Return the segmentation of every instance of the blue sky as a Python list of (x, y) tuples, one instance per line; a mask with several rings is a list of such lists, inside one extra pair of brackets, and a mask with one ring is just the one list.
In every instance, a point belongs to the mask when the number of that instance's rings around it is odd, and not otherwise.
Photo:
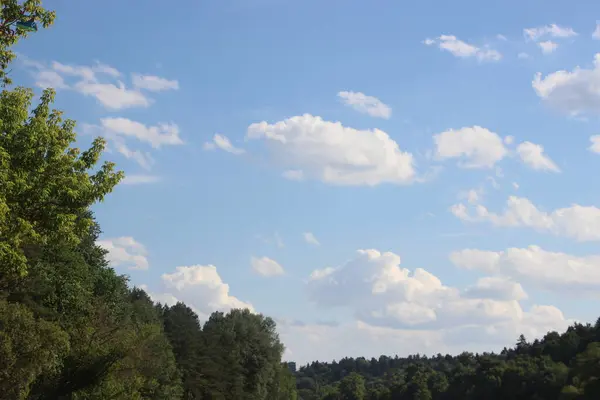
[(157, 301), (186, 301), (204, 318), (211, 311), (247, 305), (276, 319), (290, 359), (303, 361), (365, 355), (452, 352), (501, 348), (514, 342), (520, 332), (532, 338), (552, 329), (564, 329), (572, 320), (595, 321), (598, 302), (593, 292), (600, 286), (600, 187), (592, 182), (600, 163), (597, 117), (600, 112), (600, 64), (593, 64), (600, 42), (595, 34), (598, 2), (507, 1), (492, 5), (474, 1), (442, 2), (267, 0), (181, 1), (169, 8), (157, 0), (78, 2), (61, 0), (48, 5), (57, 11), (56, 25), (21, 42), (12, 74), (17, 85), (57, 88), (56, 106), (78, 122), (79, 146), (87, 146), (95, 135), (106, 136), (110, 152), (105, 155), (129, 176), (95, 211), (104, 233), (102, 240), (117, 271), (130, 275), (132, 284), (143, 285)]

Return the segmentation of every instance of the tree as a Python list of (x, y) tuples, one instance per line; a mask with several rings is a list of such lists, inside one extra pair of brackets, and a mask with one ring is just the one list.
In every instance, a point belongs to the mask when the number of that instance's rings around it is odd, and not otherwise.
[(365, 381), (363, 377), (356, 372), (352, 372), (341, 380), (339, 389), (342, 400), (363, 400), (366, 394)]
[(3, 91), (0, 95), (0, 220), (0, 290), (6, 293), (9, 288), (15, 287), (28, 272), (28, 257), (40, 252), (41, 246), (60, 243), (77, 244), (94, 223), (87, 211), (92, 204), (103, 199), (123, 177), (122, 172), (115, 172), (113, 163), (105, 163), (94, 173), (89, 173), (96, 166), (105, 144), (103, 139), (97, 138), (90, 149), (83, 152), (69, 146), (75, 141), (75, 122), (71, 120), (63, 121), (59, 111), (50, 109), (55, 95), (51, 89), (44, 91), (39, 105), (29, 114), (33, 93), (30, 89), (18, 88), (12, 91)]
[(68, 352), (69, 348), (68, 335), (56, 324), (44, 321), (38, 321), (26, 307), (20, 304), (12, 304), (0, 299), (0, 388), (3, 398), (10, 399), (25, 399), (29, 396), (32, 384), (41, 374), (56, 372), (60, 367), (60, 361)]
[(178, 367), (182, 374), (183, 387), (184, 391), (184, 399), (195, 399), (200, 398), (207, 385), (203, 377), (204, 375), (201, 370), (201, 361), (204, 350), (202, 346), (201, 328), (198, 317), (194, 311), (183, 303), (180, 302), (171, 307), (164, 307), (162, 311), (165, 332), (173, 349)]
[(11, 61), (15, 58), (15, 54), (10, 48), (17, 43), (20, 38), (26, 37), (28, 33), (24, 30), (16, 29), (15, 23), (19, 21), (32, 21), (41, 24), (45, 29), (54, 23), (55, 13), (44, 9), (41, 5), (41, 0), (26, 0), (20, 4), (17, 0), (2, 0), (0, 19), (0, 80), (4, 86), (12, 83), (6, 71)]

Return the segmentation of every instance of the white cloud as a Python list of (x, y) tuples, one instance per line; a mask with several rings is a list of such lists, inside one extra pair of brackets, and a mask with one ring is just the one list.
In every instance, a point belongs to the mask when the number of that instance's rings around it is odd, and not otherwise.
[(546, 212), (539, 209), (528, 199), (514, 196), (510, 196), (504, 211), (499, 214), (491, 212), (484, 206), (480, 204), (471, 206), (472, 211), (464, 204), (453, 205), (450, 210), (459, 219), (469, 222), (487, 222), (499, 227), (529, 227), (541, 232), (546, 232), (561, 236), (570, 237), (580, 241), (600, 241), (600, 208), (592, 206), (583, 206), (575, 204), (569, 207), (557, 209), (551, 212)]
[(502, 138), (497, 134), (479, 126), (466, 127), (456, 130), (451, 129), (447, 131), (434, 135), (435, 149), (435, 156), (439, 159), (459, 158), (461, 161), (460, 166), (467, 168), (492, 168), (495, 164), (506, 156), (508, 152), (504, 145)]
[(63, 79), (67, 77), (74, 77), (79, 79), (75, 83), (68, 85), (68, 87), (85, 95), (94, 97), (105, 107), (112, 110), (118, 110), (135, 107), (148, 107), (152, 101), (139, 91), (126, 88), (125, 84), (120, 81), (111, 83), (101, 82), (101, 78), (108, 77), (115, 79), (121, 75), (119, 71), (112, 67), (101, 64), (97, 64), (93, 66), (67, 65), (55, 62), (47, 69), (61, 75)]
[(169, 145), (181, 145), (183, 142), (179, 135), (179, 129), (177, 125), (172, 123), (161, 123), (155, 126), (147, 126), (141, 123), (125, 118), (115, 118), (109, 117), (101, 119), (101, 128), (110, 136), (115, 135), (123, 137), (130, 137), (149, 144), (155, 149)]
[[(529, 335), (543, 335), (549, 330), (565, 328), (568, 322), (556, 307), (534, 305), (528, 311), (523, 310), (519, 302), (528, 297), (520, 284), (507, 277), (497, 276), (483, 278), (463, 290), (443, 285), (439, 278), (420, 268), (411, 271), (400, 267), (400, 257), (392, 252), (382, 253), (376, 250), (360, 250), (355, 257), (341, 266), (313, 271), (307, 283), (311, 299), (320, 307), (341, 307), (351, 310), (357, 319), (354, 323), (340, 326), (349, 333), (344, 336), (343, 349), (330, 342), (320, 333), (336, 331), (336, 327), (326, 327), (315, 324), (296, 328), (311, 337), (309, 342), (301, 343), (307, 348), (323, 350), (329, 359), (342, 355), (371, 356), (379, 350), (359, 343), (385, 343), (389, 345), (397, 340), (415, 338), (418, 348), (406, 352), (456, 352), (464, 350), (477, 350), (479, 343), (487, 348), (512, 344), (520, 332)], [(291, 333), (292, 327), (284, 326), (282, 330), (283, 338), (293, 351), (300, 348), (299, 338)]]
[(320, 245), (320, 243), (314, 235), (313, 233), (309, 232), (304, 232), (303, 235), (304, 239), (306, 242), (307, 243), (318, 246)]
[(536, 41), (545, 37), (564, 38), (573, 37), (578, 35), (572, 28), (568, 27), (562, 27), (555, 24), (550, 25), (524, 29), (524, 34), (526, 38)]
[(437, 44), (440, 49), (447, 51), (456, 57), (465, 58), (475, 57), (480, 61), (499, 61), (502, 57), (501, 53), (487, 47), (481, 48), (460, 40), (456, 36), (450, 35), (442, 35), (435, 39), (427, 39), (423, 42), (427, 45)]
[(362, 113), (365, 113), (373, 117), (377, 117), (387, 119), (391, 117), (392, 109), (377, 98), (372, 96), (368, 96), (360, 92), (342, 91), (338, 93), (338, 95), (346, 105), (347, 105)]
[(401, 151), (397, 143), (386, 133), (378, 129), (370, 130), (359, 130), (344, 126), (339, 122), (330, 122), (309, 114), (305, 114), (271, 124), (264, 121), (250, 125), (247, 134), (248, 139), (261, 139), (266, 142), (275, 162), (298, 174), (302, 171), (302, 176), (317, 179), (327, 183), (343, 185), (377, 185), (385, 182), (394, 183), (411, 183), (415, 181), (415, 173), (412, 154)]
[(513, 182), (512, 185), (514, 189), (518, 190), (520, 186), (519, 185), (517, 182)]
[(255, 258), (257, 257), (251, 257), (251, 265), (254, 272), (262, 276), (268, 277), (281, 275), (284, 274), (284, 270), (282, 266), (274, 260), (267, 257)]
[(150, 170), (155, 161), (149, 152), (144, 152), (137, 150), (131, 150), (126, 144), (124, 139), (120, 137), (116, 136), (111, 138), (112, 144), (116, 151), (128, 159), (132, 159), (145, 170)]
[(476, 284), (467, 288), (464, 294), (467, 297), (482, 298), (488, 298), (496, 300), (505, 301), (517, 300), (518, 301), (524, 300), (528, 298), (527, 294), (519, 283), (515, 282), (508, 278), (502, 277), (485, 277), (479, 279)]
[(141, 107), (148, 107), (151, 103), (150, 99), (141, 93), (134, 90), (127, 89), (123, 83), (119, 81), (118, 85), (107, 83), (101, 83), (85, 81), (81, 81), (76, 83), (72, 88), (85, 95), (95, 97), (97, 101), (110, 110), (120, 110), (128, 108)]
[(122, 74), (115, 68), (98, 62), (90, 66), (64, 64), (54, 61), (49, 64), (40, 63), (23, 57), (24, 65), (32, 69), (36, 86), (43, 88), (52, 87), (57, 90), (72, 90), (94, 98), (103, 106), (110, 110), (119, 110), (138, 107), (149, 107), (153, 101), (139, 89), (154, 91), (179, 88), (177, 81), (172, 81), (156, 76), (145, 76), (133, 73), (133, 88), (128, 88), (126, 84), (120, 80)]
[(175, 90), (179, 89), (179, 84), (177, 80), (171, 80), (156, 76), (151, 75), (147, 75), (133, 74), (132, 79), (133, 86), (138, 89), (144, 89), (149, 91), (158, 92), (168, 90)]
[(599, 153), (600, 155), (600, 135), (590, 136), (591, 145), (589, 148), (592, 152)]
[(178, 266), (173, 273), (162, 275), (163, 290), (158, 295), (154, 294), (152, 298), (165, 298), (184, 302), (198, 312), (202, 318), (207, 318), (213, 311), (221, 311), (226, 312), (234, 308), (247, 308), (254, 313), (254, 307), (249, 303), (240, 300), (229, 293), (229, 285), (223, 282), (214, 265), (195, 265), (191, 266)]
[(519, 52), (521, 53), (518, 53), (517, 57), (520, 59), (526, 59), (530, 58), (530, 55), (529, 54), (524, 52)]
[[(471, 270), (478, 270), (496, 275), (500, 277), (509, 277), (513, 279), (524, 280), (529, 284), (556, 291), (570, 291), (574, 293), (580, 293), (596, 295), (600, 287), (600, 256), (579, 257), (563, 253), (547, 251), (537, 246), (532, 246), (525, 248), (510, 248), (505, 251), (487, 251), (472, 249), (467, 249), (455, 252), (450, 255), (450, 260), (458, 267)], [(497, 279), (508, 279), (506, 278), (493, 278)]]
[(600, 93), (597, 89), (600, 85), (600, 53), (595, 56), (593, 67), (590, 69), (575, 67), (571, 72), (562, 70), (551, 73), (544, 77), (539, 72), (535, 75), (532, 85), (536, 93), (545, 103), (558, 110), (573, 116), (587, 113), (596, 114), (600, 113)]
[(152, 175), (139, 175), (133, 174), (131, 175), (126, 175), (124, 179), (121, 182), (121, 184), (128, 185), (133, 185), (144, 184), (155, 183), (160, 181), (160, 177)]
[(125, 118), (115, 118), (110, 117), (101, 119), (100, 125), (83, 124), (83, 131), (91, 135), (99, 135), (105, 137), (111, 144), (110, 151), (115, 150), (127, 158), (136, 161), (143, 169), (150, 170), (154, 164), (154, 160), (149, 152), (143, 152), (139, 150), (132, 150), (126, 141), (133, 139), (143, 143), (148, 143), (153, 149), (158, 149), (164, 146), (181, 145), (184, 143), (179, 134), (179, 129), (177, 125), (172, 123), (161, 123), (155, 126), (148, 126), (141, 123)]
[(245, 153), (245, 150), (240, 148), (235, 147), (228, 138), (224, 135), (219, 134), (215, 134), (211, 142), (204, 143), (203, 148), (206, 150), (213, 150), (217, 148), (223, 150), (232, 154), (239, 155)]
[(558, 48), (558, 44), (554, 42), (550, 41), (542, 41), (544, 42), (539, 42), (538, 45), (540, 47), (543, 54), (549, 54), (553, 52)]
[(131, 270), (144, 270), (148, 269), (149, 265), (147, 258), (147, 252), (144, 246), (131, 237), (118, 237), (116, 238), (109, 238), (97, 241), (97, 245), (108, 251), (107, 258), (111, 266), (115, 268), (127, 268)]
[(596, 25), (596, 27), (593, 33), (592, 34), (592, 38), (596, 40), (600, 40), (600, 22), (597, 22)]
[(543, 146), (526, 141), (518, 145), (517, 149), (517, 153), (523, 162), (527, 165), (536, 170), (542, 170), (556, 172), (560, 172), (559, 168), (544, 152)]

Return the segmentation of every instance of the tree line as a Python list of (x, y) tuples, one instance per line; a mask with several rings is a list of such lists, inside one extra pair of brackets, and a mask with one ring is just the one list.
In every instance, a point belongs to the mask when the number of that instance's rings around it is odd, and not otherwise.
[(498, 354), (490, 353), (475, 354), (466, 352), (456, 356), (438, 354), (432, 357), (417, 354), (405, 358), (382, 356), (378, 358), (344, 358), (336, 362), (313, 362), (300, 368), (296, 373), (298, 397), (305, 400), (360, 400), (452, 400), (456, 399), (515, 400), (549, 400), (600, 399), (600, 318), (595, 325), (575, 323), (563, 333), (549, 332), (542, 338), (529, 343), (522, 334), (513, 348), (506, 348)]

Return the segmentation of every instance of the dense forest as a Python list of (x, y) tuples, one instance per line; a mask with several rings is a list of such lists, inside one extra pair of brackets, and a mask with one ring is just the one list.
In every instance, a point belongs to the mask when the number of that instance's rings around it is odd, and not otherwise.
[(457, 356), (439, 354), (432, 357), (415, 355), (405, 358), (381, 356), (377, 359), (345, 358), (337, 362), (328, 363), (314, 362), (299, 369), (296, 375), (299, 399), (352, 399), (385, 400), (480, 399), (490, 400), (519, 399), (600, 399), (600, 318), (595, 325), (574, 324), (562, 334), (550, 332), (541, 339), (529, 343), (522, 334), (514, 348), (504, 350), (499, 354), (490, 353), (476, 354), (465, 352)]
[(52, 108), (54, 91), (45, 90), (37, 105), (33, 105), (33, 90), (20, 87), (12, 89), (7, 67), (15, 57), (12, 46), (30, 33), (16, 22), (36, 23), (45, 28), (53, 23), (55, 14), (42, 8), (40, 0), (3, 0), (0, 28), (0, 77), (4, 85), (0, 100), (0, 399), (127, 399), (224, 399), (288, 400), (339, 399), (600, 399), (600, 325), (574, 325), (562, 334), (554, 332), (530, 343), (522, 336), (514, 347), (497, 354), (473, 354), (399, 357), (347, 358), (331, 363), (314, 362), (296, 370), (295, 364), (282, 362), (283, 349), (273, 319), (245, 310), (213, 313), (206, 321), (200, 321), (192, 309), (182, 303), (169, 306), (155, 303), (143, 290), (131, 286), (126, 277), (116, 273), (108, 264), (105, 251), (96, 244), (101, 231), (90, 208), (109, 194), (124, 176), (112, 163), (98, 164), (106, 143), (98, 137), (85, 152), (73, 147), (76, 138), (74, 122)]

